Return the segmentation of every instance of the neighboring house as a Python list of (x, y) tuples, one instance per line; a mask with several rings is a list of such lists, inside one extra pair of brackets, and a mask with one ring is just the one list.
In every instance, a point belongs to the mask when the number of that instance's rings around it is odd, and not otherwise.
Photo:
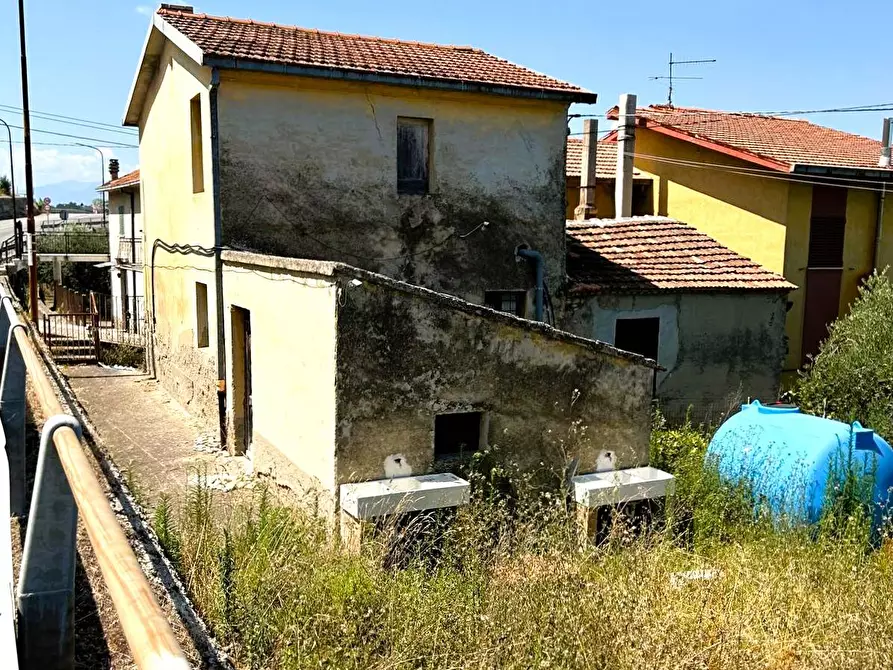
[(678, 420), (691, 406), (697, 420), (716, 420), (742, 400), (757, 398), (766, 401), (776, 400), (786, 348), (784, 326), (787, 294), (796, 288), (782, 277), (737, 254), (691, 226), (666, 217), (650, 216), (624, 219), (593, 219), (585, 221), (568, 221), (568, 270), (571, 281), (562, 325), (568, 330), (656, 360), (664, 369), (658, 373), (656, 395), (664, 414)]
[(96, 190), (106, 193), (108, 200), (108, 225), (110, 260), (110, 279), (113, 317), (126, 328), (141, 332), (138, 326), (144, 318), (145, 306), (144, 301), (145, 287), (143, 271), (143, 227), (140, 191), (140, 171), (136, 170), (119, 177), (117, 159), (110, 159), (110, 180)]
[[(598, 218), (611, 218), (615, 216), (615, 193), (617, 158), (617, 142), (600, 141), (597, 146), (595, 197)], [(583, 146), (583, 140), (571, 136), (567, 142), (566, 177), (566, 219), (574, 219), (575, 210), (580, 203), (581, 169)], [(633, 172), (632, 215), (636, 216), (653, 214), (653, 179), (649, 176), (644, 176), (637, 170)]]
[(353, 36), (202, 15), (164, 5), (153, 18), (125, 116), (125, 124), (139, 127), (143, 201), (146, 211), (146, 267), (155, 372), (190, 410), (222, 421), (230, 450), (250, 455), (258, 468), (317, 492), (328, 510), (340, 483), (423, 473), (488, 444), (521, 461), (586, 472), (606, 463), (619, 467), (646, 464), (654, 362), (531, 321), (549, 287), (565, 281), (564, 197), (567, 108), (572, 101), (594, 101), (595, 95), (474, 49)]
[(884, 195), (893, 185), (893, 170), (879, 167), (882, 142), (827, 128), (798, 119), (665, 106), (637, 109), (635, 167), (654, 180), (654, 212), (687, 222), (742, 255), (781, 275), (799, 287), (788, 296), (791, 302), (786, 325), (789, 344), (785, 370), (792, 373), (806, 361), (826, 335), (828, 324), (847, 311), (863, 278), (875, 268), (883, 268), (893, 261), (893, 204)]

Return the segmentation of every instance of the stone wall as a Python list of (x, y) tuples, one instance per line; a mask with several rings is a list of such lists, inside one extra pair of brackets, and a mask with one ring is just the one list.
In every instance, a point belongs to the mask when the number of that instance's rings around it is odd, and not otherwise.
[[(4, 195), (0, 195), (0, 219), (9, 219), (13, 218), (13, 201), (12, 197)], [(27, 198), (19, 196), (15, 198), (16, 215), (23, 220), (26, 217), (25, 210)]]
[(610, 462), (620, 468), (647, 464), (654, 369), (640, 357), (616, 351), (612, 347), (557, 331), (540, 323), (520, 319), (398, 282), (359, 278), (342, 282), (338, 320), (336, 476), (338, 482), (384, 478), (394, 472), (420, 474), (439, 466), (434, 463), (435, 416), (444, 413), (478, 411), (485, 415), (485, 443), (503, 457), (533, 471), (547, 472), (556, 485), (571, 462), (581, 474)]

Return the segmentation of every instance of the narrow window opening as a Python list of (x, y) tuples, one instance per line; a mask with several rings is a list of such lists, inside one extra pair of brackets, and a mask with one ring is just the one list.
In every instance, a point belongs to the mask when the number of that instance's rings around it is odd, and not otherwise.
[(650, 317), (648, 318), (617, 318), (615, 325), (615, 335), (614, 346), (623, 350), (641, 355), (656, 361), (658, 357), (660, 326), (660, 317)]
[(401, 118), (397, 119), (397, 186), (399, 194), (427, 194), (429, 190), (430, 152), (430, 137), (431, 121), (427, 119)]
[(192, 170), (193, 192), (200, 193), (204, 191), (203, 150), (202, 116), (201, 109), (201, 100), (200, 95), (197, 95), (190, 100), (191, 153), (192, 155)]
[(435, 459), (442, 459), (459, 458), (465, 455), (478, 451), (483, 445), (482, 435), (485, 435), (486, 417), (483, 412), (462, 412), (436, 415), (434, 429), (434, 451)]
[(196, 300), (195, 304), (196, 314), (196, 340), (198, 348), (204, 348), (209, 346), (208, 299), (208, 293), (207, 284), (196, 281)]
[(121, 205), (117, 207), (117, 211), (119, 218), (119, 235), (121, 236), (125, 235), (125, 218), (124, 220), (125, 212), (125, 206)]
[(527, 295), (525, 291), (485, 291), (485, 305), (495, 310), (512, 314), (524, 318), (526, 314), (526, 299)]

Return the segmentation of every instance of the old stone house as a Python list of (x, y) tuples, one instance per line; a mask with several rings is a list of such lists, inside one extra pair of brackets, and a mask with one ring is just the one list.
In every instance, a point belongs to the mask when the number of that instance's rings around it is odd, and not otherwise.
[(565, 143), (569, 103), (594, 101), (596, 95), (474, 49), (355, 36), (197, 14), (187, 7), (163, 5), (152, 20), (125, 115), (125, 124), (139, 127), (147, 286), (155, 373), (191, 411), (219, 421), (230, 450), (251, 456), (256, 466), (313, 493), (330, 509), (342, 483), (430, 472), (442, 460), (497, 444), (526, 464), (544, 463), (575, 472), (646, 464), (654, 362), (530, 320), (542, 316), (547, 289), (565, 281)]
[(786, 348), (784, 327), (788, 293), (797, 288), (781, 277), (718, 243), (692, 226), (661, 216), (568, 221), (568, 270), (571, 281), (561, 326), (571, 331), (656, 360), (662, 368), (656, 375), (656, 396), (665, 415), (678, 420), (691, 410), (696, 420), (714, 421), (746, 399), (776, 400)]
[[(655, 105), (636, 110), (635, 168), (653, 183), (653, 212), (687, 222), (743, 256), (782, 276), (799, 287), (789, 294), (790, 306), (785, 322), (789, 346), (784, 369), (791, 375), (817, 350), (830, 322), (847, 312), (863, 278), (875, 268), (882, 269), (893, 261), (893, 210), (886, 195), (893, 185), (893, 169), (882, 159), (885, 149), (881, 142), (794, 118)], [(609, 111), (610, 118), (617, 118), (617, 109)], [(604, 140), (612, 142), (616, 136), (610, 133)]]

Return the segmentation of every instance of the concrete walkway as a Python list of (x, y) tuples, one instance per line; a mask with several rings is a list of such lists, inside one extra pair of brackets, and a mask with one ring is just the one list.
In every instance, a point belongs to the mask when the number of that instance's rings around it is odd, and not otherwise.
[(152, 508), (162, 494), (167, 494), (175, 502), (184, 500), (188, 482), (194, 481), (198, 472), (206, 472), (209, 485), (217, 490), (229, 490), (250, 485), (251, 477), (245, 474), (251, 463), (243, 457), (231, 457), (217, 447), (219, 442), (213, 428), (192, 417), (168, 395), (159, 383), (139, 371), (120, 370), (91, 365), (62, 367), (76, 396), (85, 409), (111, 459), (125, 473), (129, 486), (143, 505)]

